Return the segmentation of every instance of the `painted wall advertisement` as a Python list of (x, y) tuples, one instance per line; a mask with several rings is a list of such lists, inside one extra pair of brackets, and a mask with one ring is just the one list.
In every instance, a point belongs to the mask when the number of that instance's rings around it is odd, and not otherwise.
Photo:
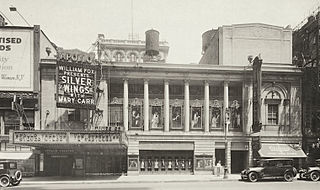
[(33, 91), (33, 30), (24, 30), (2, 29), (0, 33), (0, 90), (5, 91)]
[[(81, 62), (77, 54), (69, 55), (71, 54), (62, 54), (60, 51), (59, 56), (57, 67), (58, 78), (57, 81), (57, 107), (70, 108), (96, 109), (95, 92), (95, 84), (96, 66), (87, 63)], [(60, 56), (65, 55), (67, 56)]]

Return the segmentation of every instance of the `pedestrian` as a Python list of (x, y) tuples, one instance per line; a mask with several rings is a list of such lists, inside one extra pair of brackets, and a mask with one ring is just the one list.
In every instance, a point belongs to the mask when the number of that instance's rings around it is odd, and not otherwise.
[(216, 165), (217, 169), (217, 176), (220, 176), (221, 170), (221, 162), (220, 159)]

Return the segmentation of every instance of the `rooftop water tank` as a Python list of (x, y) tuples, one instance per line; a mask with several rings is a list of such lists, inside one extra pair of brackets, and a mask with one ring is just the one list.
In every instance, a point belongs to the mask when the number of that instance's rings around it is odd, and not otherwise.
[(159, 54), (159, 32), (153, 29), (152, 29), (145, 32), (146, 36), (146, 55), (151, 56), (155, 56)]

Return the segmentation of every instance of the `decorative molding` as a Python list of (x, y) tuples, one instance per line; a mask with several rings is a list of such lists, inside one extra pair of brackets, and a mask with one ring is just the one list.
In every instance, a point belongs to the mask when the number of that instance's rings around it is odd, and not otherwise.
[(183, 106), (183, 100), (175, 99), (176, 100), (172, 100), (174, 101), (170, 103), (172, 105), (170, 106), (176, 107)]
[(213, 102), (211, 106), (215, 108), (220, 108), (223, 106), (220, 105), (219, 100), (213, 100)]
[(203, 102), (197, 99), (196, 99), (192, 101), (191, 102), (191, 106), (194, 107), (202, 107), (203, 103)]
[(123, 104), (123, 100), (116, 97), (114, 97), (110, 103), (111, 104)]
[(238, 100), (234, 100), (231, 105), (231, 106), (229, 107), (238, 109), (240, 107), (240, 103), (239, 105)]
[(131, 99), (130, 105), (134, 106), (138, 105), (142, 105), (143, 104), (142, 100), (138, 98), (133, 98), (135, 99)]
[(162, 106), (163, 104), (163, 100), (161, 100), (157, 98), (156, 98), (152, 100), (150, 100), (150, 106)]

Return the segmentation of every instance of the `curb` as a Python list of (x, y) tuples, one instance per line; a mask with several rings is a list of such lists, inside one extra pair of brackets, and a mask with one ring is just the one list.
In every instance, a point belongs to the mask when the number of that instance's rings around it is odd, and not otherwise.
[(106, 180), (83, 180), (75, 181), (77, 180), (67, 181), (23, 181), (22, 180), (21, 185), (27, 185), (46, 184), (94, 184), (99, 183), (97, 184), (114, 183), (170, 183), (189, 182), (220, 182), (235, 181), (239, 181), (240, 179), (206, 179), (204, 180), (157, 180), (159, 181), (147, 180), (131, 181), (125, 180), (121, 181), (111, 180), (110, 181)]

